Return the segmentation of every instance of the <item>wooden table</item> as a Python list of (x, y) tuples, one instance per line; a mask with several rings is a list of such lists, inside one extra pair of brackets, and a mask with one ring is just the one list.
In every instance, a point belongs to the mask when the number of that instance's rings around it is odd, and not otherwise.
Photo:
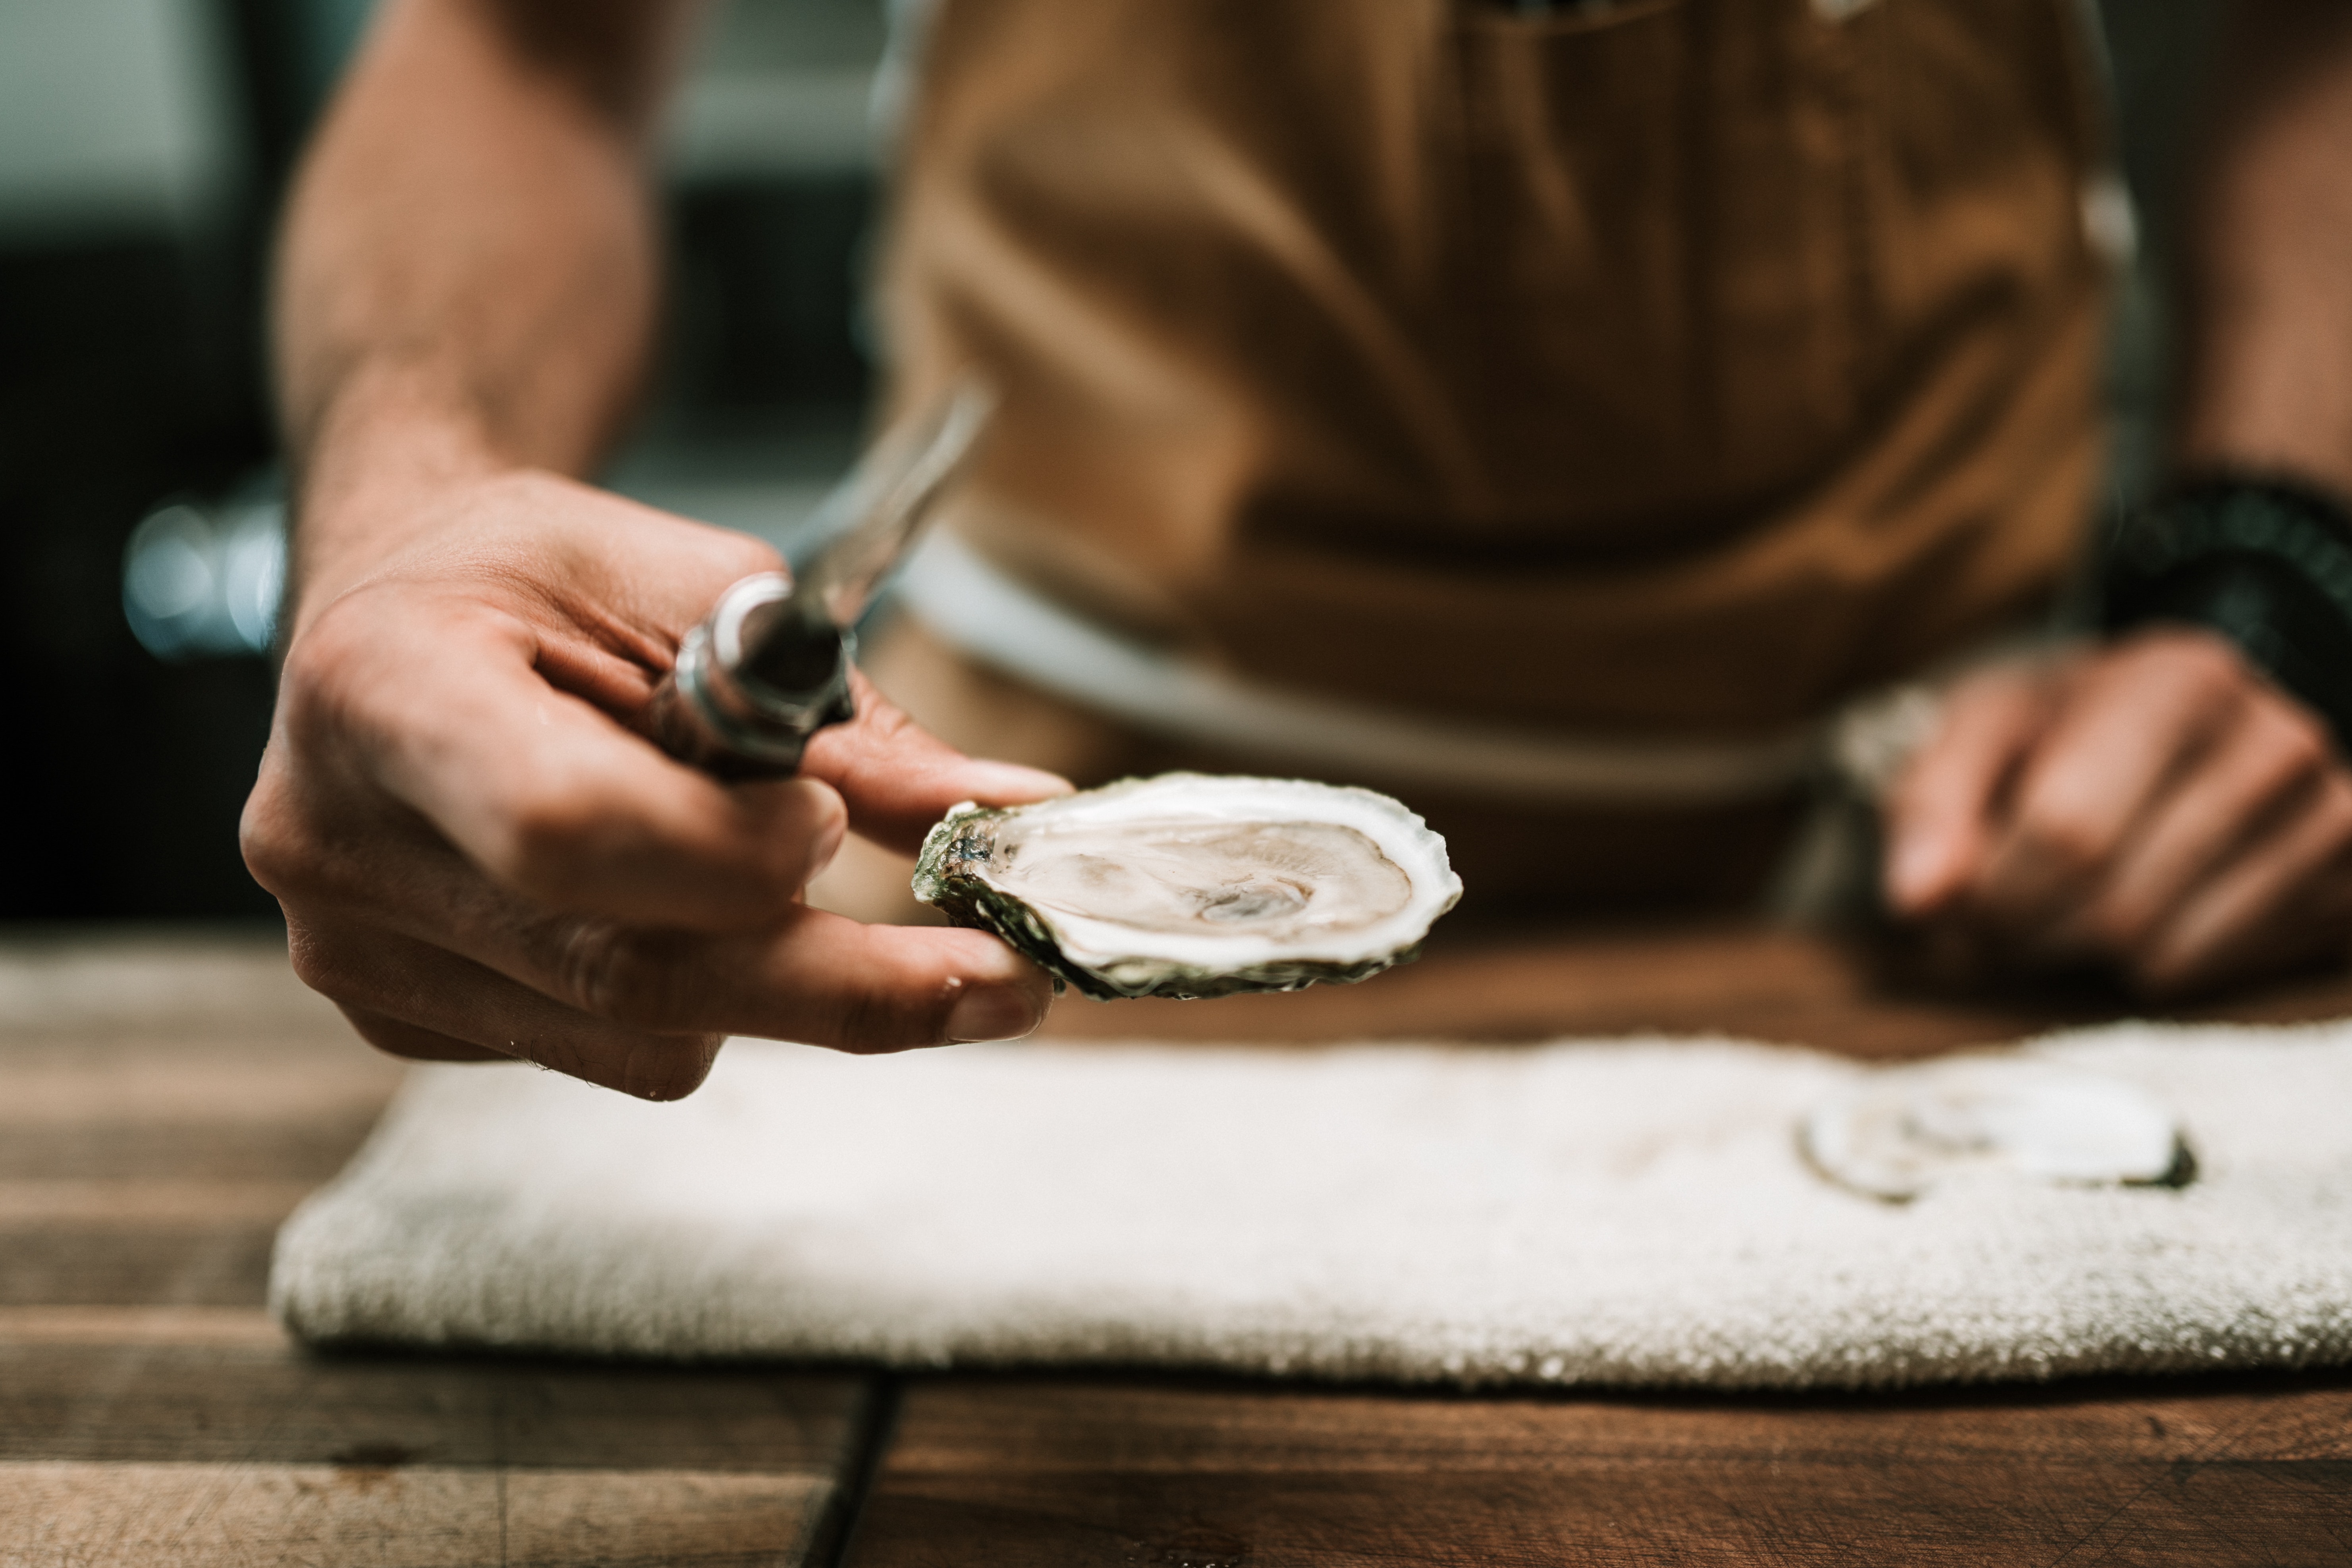
[[(844, 1368), (675, 1369), (516, 1359), (313, 1358), (287, 1344), (263, 1309), (269, 1238), (295, 1201), (348, 1157), (398, 1079), (291, 979), (265, 939), (183, 932), (101, 941), (20, 940), (0, 945), (0, 1568), (182, 1565), (985, 1564), (1265, 1568), (1291, 1564), (2308, 1564), (2352, 1563), (2352, 1378), (2339, 1373), (2107, 1382), (1873, 1397), (1453, 1396), (1139, 1376), (882, 1376)], [(1883, 1056), (1913, 1055), (2113, 1011), (2115, 1001), (2082, 992), (1972, 1005), (1886, 993), (1856, 954), (1796, 935), (1727, 931), (1579, 937), (1507, 951), (1460, 951), (1356, 989), (1170, 1007), (1065, 1005), (1055, 1033), (1310, 1038), (1715, 1029)], [(2352, 1014), (2352, 982), (2277, 986), (2218, 1013), (2267, 1019)]]

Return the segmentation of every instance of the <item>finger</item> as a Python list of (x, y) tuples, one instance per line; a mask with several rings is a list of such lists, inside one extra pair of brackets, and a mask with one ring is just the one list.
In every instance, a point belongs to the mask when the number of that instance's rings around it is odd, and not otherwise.
[(2031, 940), (2073, 912), (2104, 879), (2126, 838), (2239, 713), (2255, 687), (2247, 670), (2219, 640), (2199, 634), (2165, 633), (2093, 660), (2060, 687), (2057, 710), (2019, 771), (2009, 811), (1969, 893), (1978, 912), (2014, 935)]
[(2068, 949), (2130, 963), (2158, 929), (2246, 842), (2262, 835), (2283, 806), (2311, 791), (2331, 765), (2329, 743), (2315, 717), (2282, 698), (2265, 695), (2247, 704), (2235, 724), (2216, 739), (2199, 766), (2163, 800), (2126, 844), (2107, 878), (2084, 906), (2062, 921), (2055, 941)]
[(2309, 790), (2294, 810), (2189, 898), (2152, 941), (2132, 972), (2135, 982), (2155, 995), (2176, 995), (2239, 977), (2291, 965), (2345, 941), (2347, 910), (2352, 910), (2352, 779), (2334, 769)]
[(462, 1048), (529, 1061), (639, 1098), (660, 1100), (680, 1099), (702, 1083), (724, 1037), (713, 1032), (648, 1032), (569, 1008), (454, 953), (427, 943), (378, 930), (301, 921), (289, 923), (289, 950), (299, 976), (340, 1005), (366, 1039), (393, 1054), (432, 1059), (482, 1059), (457, 1055)]
[(1071, 792), (1071, 784), (1057, 775), (1021, 765), (971, 758), (926, 732), (853, 670), (852, 688), (857, 713), (855, 721), (824, 730), (812, 739), (803, 764), (807, 774), (833, 784), (847, 805), (853, 827), (862, 836), (906, 854), (918, 850), (927, 831), (952, 806), (968, 800), (993, 805), (1014, 805)]
[(1896, 913), (1916, 920), (1949, 907), (1976, 875), (1991, 837), (1995, 813), (2008, 778), (2042, 728), (2046, 700), (2041, 678), (2022, 669), (1990, 673), (1956, 690), (1935, 733), (1903, 772), (1886, 803), (1887, 855), (1885, 874), (1885, 897)]
[(769, 931), (715, 935), (568, 920), (544, 922), (516, 933), (500, 953), (530, 984), (584, 1012), (630, 1026), (663, 1032), (705, 1030), (792, 1040), (863, 1053), (1022, 1037), (1037, 1027), (1052, 998), (1051, 981), (1005, 944), (976, 931), (871, 925), (798, 906)]
[(343, 752), (347, 770), (416, 811), (499, 882), (544, 904), (623, 921), (735, 930), (773, 918), (838, 846), (847, 815), (833, 789), (809, 778), (727, 786), (662, 755), (591, 704), (554, 689), (533, 669), (534, 633), (519, 620), (475, 603), (391, 586), (352, 595), (320, 617), (288, 660), (289, 742), (314, 753)]
[[(657, 1034), (701, 1032), (754, 1034), (866, 1051), (1020, 1036), (1035, 1027), (1051, 998), (1051, 981), (1002, 942), (976, 931), (862, 925), (795, 904), (768, 926), (732, 934), (643, 927), (550, 910), (489, 879), (466, 858), (421, 829), (359, 835), (354, 846), (302, 848), (299, 826), (282, 834), (304, 868), (299, 888), (273, 880), (294, 921), (325, 931), (355, 927), (449, 951), (579, 1013)], [(433, 1026), (500, 1049), (506, 1042), (481, 1025), (473, 1031)], [(415, 1010), (338, 994), (327, 993), (416, 1021)]]

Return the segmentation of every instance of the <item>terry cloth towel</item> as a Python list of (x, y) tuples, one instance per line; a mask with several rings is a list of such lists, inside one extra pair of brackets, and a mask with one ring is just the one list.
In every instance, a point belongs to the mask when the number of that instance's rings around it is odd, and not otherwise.
[(271, 1291), (280, 1318), (302, 1338), (671, 1357), (863, 1358), (903, 1367), (1118, 1364), (1430, 1382), (1804, 1388), (2352, 1361), (2352, 1024), (2283, 1029), (2126, 1026), (2045, 1038), (2021, 1048), (2141, 1085), (2182, 1114), (2200, 1173), (2187, 1188), (2067, 1188), (1985, 1173), (1891, 1205), (1830, 1184), (1801, 1158), (1794, 1130), (1807, 1110), (1869, 1068), (1809, 1052), (1720, 1041), (1637, 1040), (1517, 1049), (1376, 1047), (1315, 1049), (1003, 1046), (861, 1058), (801, 1047), (736, 1042), (696, 1097), (656, 1106), (520, 1068), (421, 1068), (351, 1168), (291, 1217), (278, 1238)]

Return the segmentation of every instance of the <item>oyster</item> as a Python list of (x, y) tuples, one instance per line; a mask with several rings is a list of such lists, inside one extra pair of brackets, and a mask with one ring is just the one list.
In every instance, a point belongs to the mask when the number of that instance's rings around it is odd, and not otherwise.
[(2065, 1184), (2186, 1184), (2195, 1167), (2174, 1113), (2137, 1085), (2054, 1062), (2016, 1056), (1973, 1056), (1873, 1072), (1817, 1107), (1802, 1123), (1799, 1140), (1808, 1160), (1825, 1175), (1854, 1191), (1896, 1202), (1916, 1197), (1944, 1179), (1972, 1173), (2000, 1173)]
[(1155, 995), (1195, 998), (1360, 980), (1414, 956), (1430, 926), (1461, 894), (1442, 838), (1399, 802), (1368, 790), (1298, 781), (1173, 773), (1013, 808), (957, 805), (928, 835), (912, 883), (917, 898), (943, 910), (955, 924), (992, 931), (1080, 993), (1099, 999)]

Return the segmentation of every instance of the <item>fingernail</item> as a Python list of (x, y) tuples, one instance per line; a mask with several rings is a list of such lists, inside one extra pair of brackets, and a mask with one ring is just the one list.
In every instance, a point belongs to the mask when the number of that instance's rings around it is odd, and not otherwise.
[(963, 773), (973, 799), (989, 804), (1014, 804), (1069, 794), (1074, 788), (1070, 782), (1048, 772), (1014, 763), (975, 761)]
[(952, 1043), (972, 1043), (1014, 1039), (1029, 1035), (1042, 1021), (1042, 1010), (1028, 994), (1013, 986), (991, 984), (971, 988), (954, 1004), (948, 1019), (947, 1035)]

